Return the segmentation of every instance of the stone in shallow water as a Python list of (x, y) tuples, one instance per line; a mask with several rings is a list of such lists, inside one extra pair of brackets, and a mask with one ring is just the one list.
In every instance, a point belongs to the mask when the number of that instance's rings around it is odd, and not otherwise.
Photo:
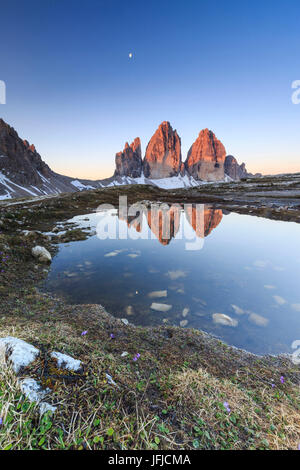
[(258, 326), (266, 326), (269, 322), (270, 321), (266, 318), (260, 315), (253, 313), (252, 312), (249, 316), (249, 321), (257, 325)]
[(17, 374), (22, 367), (26, 367), (31, 363), (38, 357), (40, 353), (38, 349), (26, 342), (20, 339), (8, 336), (10, 337), (0, 338), (0, 356), (6, 357), (7, 356), (12, 364), (13, 369)]
[(252, 264), (256, 267), (261, 268), (265, 268), (267, 266), (268, 262), (263, 260), (257, 260)]
[(165, 312), (169, 311), (172, 307), (172, 305), (156, 303), (152, 303), (150, 307), (151, 309), (156, 311)]
[(167, 297), (167, 290), (163, 290), (161, 291), (153, 291), (149, 293), (148, 292), (148, 297), (151, 298), (160, 298)]
[(273, 298), (276, 302), (278, 305), (285, 305), (283, 304), (287, 303), (285, 299), (280, 296), (275, 295), (274, 297), (273, 295)]
[(225, 326), (235, 327), (238, 325), (238, 321), (224, 314), (218, 313), (214, 313), (212, 316), (214, 323), (219, 324)]
[(292, 309), (297, 311), (300, 312), (300, 303), (296, 304), (293, 304), (291, 305)]
[(189, 308), (184, 308), (182, 312), (182, 316), (185, 317), (187, 316), (189, 312)]
[(129, 316), (133, 315), (134, 314), (134, 310), (132, 306), (130, 305), (126, 307), (125, 310), (126, 314)]
[(180, 320), (180, 325), (181, 327), (185, 327), (188, 323), (188, 320), (182, 320), (181, 322)]
[(235, 313), (239, 315), (241, 315), (245, 313), (243, 309), (233, 304), (231, 306)]
[(186, 277), (186, 272), (180, 270), (176, 270), (174, 271), (169, 271), (165, 274), (172, 280), (176, 280), (180, 278)]
[(204, 306), (207, 306), (207, 302), (204, 300), (200, 298), (196, 297), (192, 297), (192, 300), (197, 303), (199, 303)]
[(114, 251), (112, 252), (107, 253), (103, 256), (106, 257), (114, 257), (118, 255), (120, 253), (116, 251)]

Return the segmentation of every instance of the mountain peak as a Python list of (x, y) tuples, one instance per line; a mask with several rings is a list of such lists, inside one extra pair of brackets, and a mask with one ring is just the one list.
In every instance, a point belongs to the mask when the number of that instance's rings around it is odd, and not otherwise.
[(116, 168), (115, 172), (115, 176), (126, 176), (134, 178), (140, 177), (142, 173), (142, 165), (141, 146), (140, 137), (136, 137), (130, 146), (126, 141), (125, 146), (123, 151), (117, 153), (115, 157)]
[(226, 153), (225, 148), (212, 131), (206, 128), (200, 131), (196, 140), (192, 145), (189, 150), (185, 164), (187, 172), (197, 180), (212, 181), (224, 180), (224, 165)]
[(181, 139), (168, 121), (163, 121), (158, 128), (148, 143), (144, 160), (144, 176), (155, 179), (176, 176), (179, 174), (182, 168), (181, 149)]

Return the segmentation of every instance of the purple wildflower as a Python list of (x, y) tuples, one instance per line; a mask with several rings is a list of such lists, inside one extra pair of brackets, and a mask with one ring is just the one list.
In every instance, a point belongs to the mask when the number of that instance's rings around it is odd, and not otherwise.
[(112, 339), (116, 338), (115, 337), (115, 336), (112, 332), (110, 335), (111, 340)]
[(3, 423), (3, 420), (1, 416), (0, 419), (0, 427)]
[(223, 405), (228, 413), (232, 412), (231, 411), (230, 406), (229, 408), (229, 403), (225, 401), (223, 404)]
[(88, 330), (86, 330), (82, 332), (81, 335), (81, 336), (85, 336), (88, 332)]
[(280, 382), (283, 384), (285, 381), (283, 376), (280, 377)]

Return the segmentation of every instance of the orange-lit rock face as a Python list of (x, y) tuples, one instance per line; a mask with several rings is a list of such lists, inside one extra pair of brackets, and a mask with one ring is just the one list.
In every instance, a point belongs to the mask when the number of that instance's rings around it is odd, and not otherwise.
[(137, 138), (129, 145), (126, 141), (125, 147), (123, 151), (116, 154), (115, 161), (116, 165), (115, 176), (127, 176), (135, 178), (141, 176), (142, 170), (141, 144), (140, 140), (141, 139)]
[(147, 212), (147, 219), (149, 227), (153, 233), (163, 245), (168, 245), (178, 232), (180, 227), (180, 223), (181, 211), (180, 207), (174, 206), (167, 211), (162, 211), (159, 207), (150, 209)]
[[(222, 219), (223, 215), (222, 210), (218, 209), (214, 209), (213, 207), (205, 206), (204, 209), (204, 218), (201, 220), (201, 217), (197, 216), (196, 207), (187, 208), (186, 213), (186, 217), (188, 221), (194, 230), (197, 236), (201, 238), (206, 237), (219, 225)], [(204, 228), (203, 225), (203, 220), (204, 219)]]
[(181, 152), (181, 141), (176, 130), (173, 130), (169, 122), (164, 121), (158, 128), (154, 135), (152, 137), (147, 147), (143, 166), (144, 168), (144, 176), (155, 179), (169, 177), (178, 175), (182, 169)]
[(224, 146), (215, 136), (213, 132), (207, 129), (205, 129), (200, 132), (198, 137), (189, 150), (185, 165), (187, 172), (197, 180), (212, 181), (216, 181), (224, 179), (224, 165), (226, 153)]

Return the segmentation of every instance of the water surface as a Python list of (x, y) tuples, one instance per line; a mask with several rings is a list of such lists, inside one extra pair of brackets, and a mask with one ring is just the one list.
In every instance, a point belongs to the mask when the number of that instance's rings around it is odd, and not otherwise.
[[(101, 240), (96, 234), (85, 240), (59, 245), (59, 252), (53, 261), (45, 287), (49, 291), (62, 295), (68, 302), (77, 304), (100, 303), (111, 313), (138, 325), (152, 325), (171, 324), (200, 329), (218, 336), (229, 344), (257, 353), (269, 353), (292, 352), (291, 343), (300, 338), (300, 253), (299, 249), (300, 227), (297, 223), (276, 221), (231, 213), (225, 215), (222, 211), (205, 205), (203, 223), (200, 229), (196, 225), (193, 211), (185, 213), (179, 209), (170, 214), (170, 237), (165, 237), (159, 215), (153, 210), (146, 210), (139, 219), (119, 217), (117, 211), (109, 210), (105, 212), (76, 217), (72, 220), (84, 226), (95, 228), (99, 221), (117, 222), (117, 238)], [(126, 233), (132, 238), (121, 238)]]

